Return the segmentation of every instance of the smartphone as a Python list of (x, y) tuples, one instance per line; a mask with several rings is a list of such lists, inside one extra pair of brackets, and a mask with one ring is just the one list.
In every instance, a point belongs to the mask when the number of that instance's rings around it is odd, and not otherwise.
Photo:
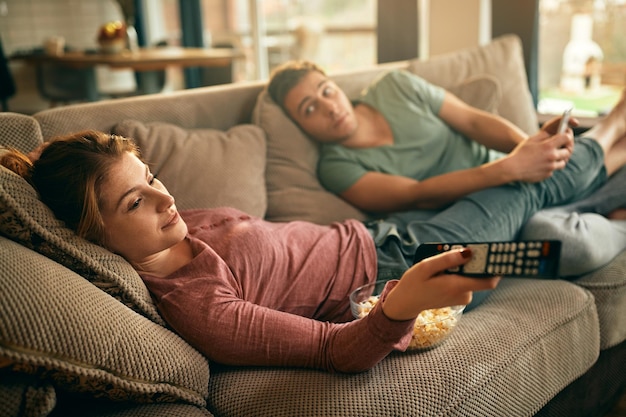
[(569, 108), (564, 111), (561, 119), (559, 125), (557, 132), (558, 134), (565, 133), (568, 127), (568, 125), (572, 110), (572, 108)]

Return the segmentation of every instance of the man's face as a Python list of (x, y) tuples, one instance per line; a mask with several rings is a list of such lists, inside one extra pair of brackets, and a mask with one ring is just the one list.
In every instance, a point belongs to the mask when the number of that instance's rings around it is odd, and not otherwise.
[(336, 84), (319, 72), (314, 71), (309, 73), (291, 90), (286, 95), (284, 105), (290, 117), (310, 136), (317, 141), (326, 143), (341, 142), (347, 139), (356, 131), (357, 123), (351, 102), (342, 90), (338, 88)]

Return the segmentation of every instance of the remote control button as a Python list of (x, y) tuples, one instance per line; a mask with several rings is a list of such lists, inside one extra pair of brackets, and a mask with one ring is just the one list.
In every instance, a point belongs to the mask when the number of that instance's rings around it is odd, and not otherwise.
[(527, 251), (526, 256), (535, 258), (540, 256), (541, 254), (539, 250), (533, 249)]

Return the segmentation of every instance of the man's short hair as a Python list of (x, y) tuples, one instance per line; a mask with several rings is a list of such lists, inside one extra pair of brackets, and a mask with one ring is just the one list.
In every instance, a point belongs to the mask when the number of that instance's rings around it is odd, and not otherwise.
[(275, 103), (285, 110), (284, 101), (286, 96), (302, 79), (305, 76), (311, 72), (318, 72), (325, 76), (325, 73), (321, 67), (312, 62), (303, 60), (297, 60), (295, 61), (289, 61), (275, 68), (272, 73), (267, 89), (268, 93)]

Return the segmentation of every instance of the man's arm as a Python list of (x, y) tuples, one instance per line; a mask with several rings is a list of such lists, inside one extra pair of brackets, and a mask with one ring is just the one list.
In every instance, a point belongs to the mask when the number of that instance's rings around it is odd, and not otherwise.
[(491, 149), (507, 153), (511, 152), (519, 143), (529, 136), (512, 123), (501, 117), (473, 107), (465, 103), (451, 93), (446, 92), (442, 105), (439, 112), (438, 116), (451, 127), (466, 137)]
[(340, 195), (347, 201), (365, 211), (381, 213), (394, 212), (418, 209), (436, 209), (444, 207), (464, 196), (483, 189), (516, 181), (537, 182), (549, 177), (555, 169), (562, 169), (566, 164), (573, 149), (570, 145), (573, 140), (571, 133), (550, 136), (547, 132), (541, 131), (526, 140), (519, 143), (511, 153), (500, 159), (473, 168), (451, 172), (419, 181), (407, 177), (391, 175), (378, 172), (368, 172)]

